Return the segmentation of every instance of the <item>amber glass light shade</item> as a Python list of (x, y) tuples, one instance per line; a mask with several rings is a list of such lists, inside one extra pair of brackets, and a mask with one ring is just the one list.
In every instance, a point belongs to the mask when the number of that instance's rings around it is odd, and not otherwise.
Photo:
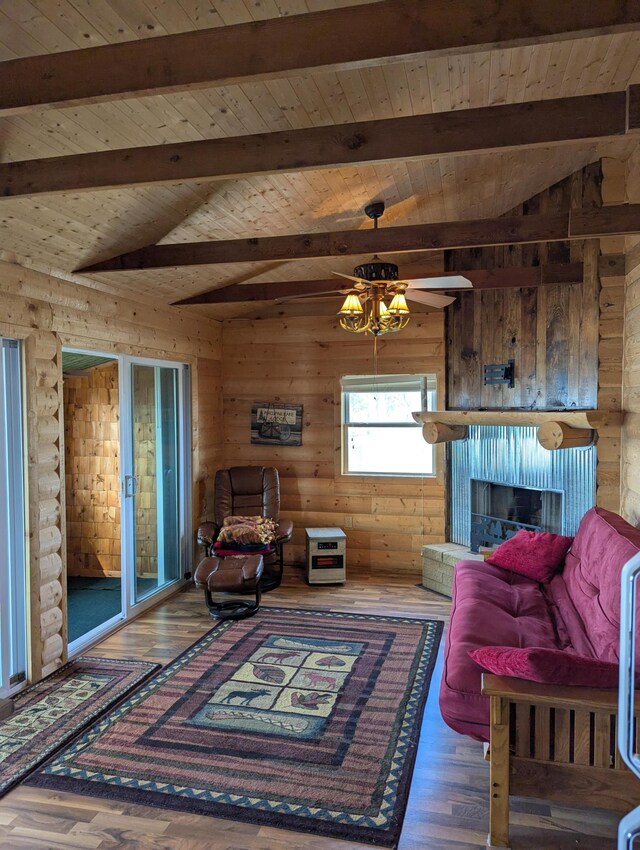
[(352, 293), (347, 295), (338, 315), (345, 316), (360, 316), (363, 312), (363, 308), (359, 298), (355, 293)]
[(388, 311), (391, 315), (397, 316), (404, 315), (408, 315), (410, 311), (406, 301), (404, 293), (397, 292), (394, 296), (390, 304)]

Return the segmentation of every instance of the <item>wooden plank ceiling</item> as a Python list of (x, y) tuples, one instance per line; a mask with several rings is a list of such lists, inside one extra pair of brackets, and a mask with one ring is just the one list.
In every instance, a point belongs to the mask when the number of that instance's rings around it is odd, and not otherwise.
[[(151, 244), (368, 228), (361, 209), (369, 201), (384, 198), (388, 207), (382, 226), (495, 217), (601, 155), (628, 156), (634, 143), (628, 140), (581, 142), (520, 151), (337, 168), (205, 183), (82, 192), (0, 200), (0, 257), (70, 276), (70, 270)], [(584, 39), (394, 63), (355, 70), (325, 71), (290, 77), (55, 109), (41, 109), (0, 118), (0, 160), (4, 162), (172, 142), (192, 141), (620, 90), (640, 80), (640, 33), (630, 32)], [(93, 0), (14, 0), (0, 6), (0, 61), (357, 4), (354, 0)], [(168, 303), (226, 283), (324, 279), (334, 270), (349, 272), (355, 263), (368, 257), (230, 264), (73, 277), (89, 285), (139, 299)], [(439, 257), (411, 254), (400, 257), (402, 267), (438, 268)], [(189, 308), (216, 317), (239, 314), (237, 305), (212, 305)]]

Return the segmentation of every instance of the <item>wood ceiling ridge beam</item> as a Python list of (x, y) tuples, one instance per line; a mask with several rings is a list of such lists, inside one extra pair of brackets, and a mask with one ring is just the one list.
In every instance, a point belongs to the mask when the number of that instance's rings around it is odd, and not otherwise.
[(136, 250), (77, 270), (80, 274), (230, 263), (259, 262), (286, 259), (313, 259), (377, 253), (381, 254), (414, 251), (428, 251), (583, 239), (609, 235), (626, 235), (640, 232), (640, 204), (623, 204), (568, 212), (410, 225), (351, 231), (341, 231), (284, 236), (155, 245)]
[(120, 149), (0, 164), (0, 199), (50, 193), (242, 178), (250, 176), (402, 160), (424, 159), (464, 155), (582, 141), (616, 138), (640, 129), (640, 85), (620, 91), (493, 106), (243, 136)]
[[(338, 278), (320, 280), (267, 282), (251, 284), (234, 284), (217, 288), (174, 302), (171, 306), (180, 306), (200, 304), (240, 303), (286, 299), (292, 297), (330, 294), (349, 289), (349, 283)], [(543, 285), (581, 283), (583, 278), (583, 262), (578, 262), (542, 264), (537, 266), (510, 267), (489, 269), (474, 269), (451, 272), (435, 272), (425, 275), (439, 278), (460, 276), (468, 278), (473, 285), (473, 289), (526, 288)], [(437, 291), (447, 291), (444, 286)], [(454, 287), (456, 292), (461, 291), (458, 287)]]
[(640, 0), (600, 0), (591, 4), (580, 0), (491, 0), (464, 0), (453, 5), (447, 0), (384, 0), (374, 3), (101, 46), (10, 60), (0, 63), (0, 114), (10, 114), (35, 108), (67, 106), (146, 94), (166, 93), (199, 86), (220, 85), (327, 69), (351, 68), (426, 56), (488, 50), (630, 31), (640, 28)]

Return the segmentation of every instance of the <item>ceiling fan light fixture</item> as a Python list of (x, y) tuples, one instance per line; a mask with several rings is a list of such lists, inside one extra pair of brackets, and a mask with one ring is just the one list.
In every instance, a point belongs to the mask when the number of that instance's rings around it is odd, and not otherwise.
[[(350, 280), (354, 288), (346, 297), (341, 309), (338, 313), (340, 326), (345, 330), (355, 333), (369, 333), (376, 337), (391, 332), (396, 332), (406, 327), (410, 320), (410, 310), (406, 300), (405, 291), (410, 288), (409, 298), (435, 307), (443, 307), (455, 299), (422, 291), (429, 279), (399, 280), (399, 268), (395, 263), (385, 262), (376, 253), (369, 262), (358, 265), (353, 271), (353, 275), (336, 272), (338, 276)], [(378, 228), (378, 220), (384, 212), (384, 202), (378, 201), (365, 206), (365, 214), (374, 221), (374, 229)], [(388, 308), (384, 299), (391, 299)]]

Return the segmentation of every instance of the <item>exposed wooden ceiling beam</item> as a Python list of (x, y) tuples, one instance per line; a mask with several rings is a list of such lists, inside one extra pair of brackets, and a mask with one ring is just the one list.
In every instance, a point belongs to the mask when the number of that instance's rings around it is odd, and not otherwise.
[(36, 107), (64, 106), (151, 93), (160, 93), (207, 85), (219, 85), (329, 68), (359, 67), (421, 55), (439, 55), (502, 48), (634, 30), (640, 26), (640, 1), (599, 0), (590, 4), (580, 0), (462, 0), (453, 4), (448, 0), (387, 0), (375, 3), (243, 24), (6, 61), (0, 64), (0, 113), (8, 114)]
[(630, 90), (422, 115), (227, 138), (141, 147), (0, 164), (0, 196), (6, 198), (46, 193), (237, 178), (255, 175), (397, 160), (421, 159), (624, 136), (627, 131), (640, 129), (639, 111), (627, 107), (637, 102), (638, 86), (632, 86)]
[[(249, 284), (236, 284), (218, 288), (174, 302), (173, 307), (196, 304), (244, 303), (257, 301), (280, 300), (305, 295), (320, 295), (349, 289), (349, 282), (336, 277), (322, 280), (276, 282)], [(524, 288), (535, 287), (546, 284), (560, 284), (581, 283), (583, 278), (583, 262), (548, 264), (539, 266), (499, 268), (486, 270), (478, 269), (450, 272), (434, 272), (433, 277), (467, 277), (475, 289)], [(445, 287), (439, 287), (437, 291), (447, 291)], [(454, 286), (455, 291), (466, 291)]]
[(80, 273), (107, 272), (228, 263), (259, 262), (286, 259), (307, 259), (348, 256), (373, 253), (387, 253), (457, 249), (474, 247), (558, 241), (591, 238), (609, 235), (623, 235), (640, 232), (640, 204), (628, 204), (558, 213), (436, 223), (362, 230), (302, 234), (289, 236), (154, 245), (76, 270)]

